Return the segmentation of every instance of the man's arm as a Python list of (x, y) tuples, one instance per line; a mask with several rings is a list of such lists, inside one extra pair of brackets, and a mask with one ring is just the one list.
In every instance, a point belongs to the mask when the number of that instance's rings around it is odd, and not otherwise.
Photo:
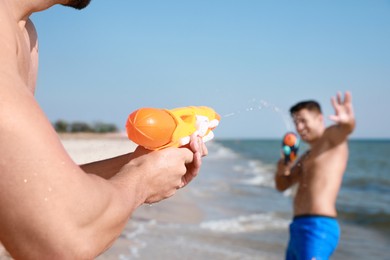
[(283, 158), (278, 161), (277, 165), (277, 169), (275, 175), (275, 186), (278, 191), (284, 191), (289, 188), (296, 183), (297, 183), (299, 175), (297, 166), (293, 166), (293, 162), (289, 162), (287, 165), (284, 163), (284, 159)]
[(63, 147), (56, 133), (24, 83), (13, 70), (0, 70), (0, 233), (0, 240), (15, 259), (63, 259), (93, 258), (110, 246), (119, 235), (134, 210), (144, 202), (152, 203), (173, 195), (177, 189), (183, 186), (199, 172), (201, 151), (192, 143), (192, 150), (185, 148), (167, 149), (157, 152), (138, 150), (128, 156), (122, 157), (119, 165), (111, 164), (117, 173), (107, 180), (93, 174), (86, 174), (71, 159)]
[(121, 158), (122, 162), (112, 172), (119, 170), (109, 181), (92, 174), (86, 174), (71, 159), (64, 149), (57, 135), (35, 101), (31, 93), (24, 87), (22, 82), (2, 76), (0, 82), (0, 121), (0, 174), (0, 240), (15, 258), (30, 259), (42, 259), (47, 256), (52, 259), (71, 258), (75, 259), (81, 257), (92, 258), (105, 249), (118, 237), (135, 208), (145, 202), (152, 203), (171, 196), (198, 172), (200, 164), (199, 152), (194, 153), (187, 148), (175, 149), (167, 149), (157, 152), (139, 151)]
[(122, 167), (129, 163), (132, 157), (132, 153), (121, 155), (116, 157), (102, 160), (88, 163), (81, 165), (80, 166), (80, 167), (84, 172), (97, 175), (105, 179), (109, 179), (113, 177), (120, 171)]
[(355, 118), (353, 110), (352, 100), (352, 96), (350, 92), (346, 92), (343, 101), (341, 93), (338, 93), (336, 97), (332, 97), (331, 101), (332, 105), (335, 110), (335, 114), (328, 117), (336, 124), (327, 128), (324, 134), (333, 145), (337, 145), (343, 142), (347, 139), (348, 135), (352, 133), (355, 127)]
[[(151, 151), (144, 148), (139, 145), (134, 152), (118, 156), (111, 158), (93, 162), (87, 163), (79, 166), (84, 172), (97, 175), (105, 179), (109, 179), (115, 176), (121, 169), (123, 167), (135, 158), (136, 158), (143, 154), (150, 153)], [(186, 165), (187, 169), (187, 173), (182, 177), (182, 182), (180, 186), (183, 187), (187, 185), (197, 174), (201, 166), (201, 157), (206, 156), (208, 153), (207, 147), (202, 140), (202, 138), (195, 135), (191, 135), (191, 143), (181, 148), (182, 149), (187, 148), (194, 152), (194, 159), (192, 163)]]

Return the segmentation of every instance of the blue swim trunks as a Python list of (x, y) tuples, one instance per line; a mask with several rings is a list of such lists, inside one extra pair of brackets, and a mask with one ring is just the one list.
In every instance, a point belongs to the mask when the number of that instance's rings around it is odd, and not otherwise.
[(340, 237), (340, 230), (339, 225), (336, 219), (331, 217), (312, 215), (295, 216), (290, 226), (290, 239), (286, 254), (286, 260), (328, 260), (336, 248)]

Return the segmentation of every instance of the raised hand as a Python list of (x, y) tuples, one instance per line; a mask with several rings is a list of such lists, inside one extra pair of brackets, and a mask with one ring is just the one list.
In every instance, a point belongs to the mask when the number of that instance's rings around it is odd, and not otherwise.
[(352, 97), (351, 93), (347, 91), (344, 96), (344, 101), (342, 98), (342, 93), (338, 92), (336, 97), (332, 97), (331, 100), (333, 106), (335, 110), (335, 114), (334, 115), (330, 115), (329, 118), (333, 121), (338, 124), (349, 124), (353, 122), (354, 122), (354, 115), (352, 103)]

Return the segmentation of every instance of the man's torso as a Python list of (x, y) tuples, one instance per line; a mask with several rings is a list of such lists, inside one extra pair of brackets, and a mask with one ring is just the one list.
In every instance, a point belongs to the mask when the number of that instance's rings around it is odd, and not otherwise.
[(346, 167), (348, 156), (348, 146), (346, 142), (333, 147), (330, 147), (326, 140), (320, 140), (308, 153), (302, 156), (297, 164), (299, 178), (298, 183), (298, 189), (294, 201), (294, 216), (307, 214), (331, 216), (335, 217), (337, 214), (335, 206), (336, 200), (341, 184), (343, 175)]

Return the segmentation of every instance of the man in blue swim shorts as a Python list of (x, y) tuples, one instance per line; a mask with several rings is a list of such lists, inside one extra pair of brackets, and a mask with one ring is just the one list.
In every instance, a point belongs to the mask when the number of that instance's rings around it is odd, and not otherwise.
[(336, 123), (326, 128), (324, 118), (319, 104), (314, 100), (303, 101), (296, 104), (290, 110), (296, 129), (302, 140), (311, 148), (296, 161), (286, 161), (283, 157), (278, 161), (275, 177), (275, 186), (280, 191), (284, 191), (297, 183), (297, 191), (294, 198), (294, 217), (290, 227), (290, 238), (286, 254), (286, 259), (309, 260), (320, 260), (329, 259), (336, 248), (340, 237), (340, 229), (337, 220), (336, 201), (348, 160), (348, 137), (353, 131), (355, 127), (355, 119), (353, 111), (351, 94), (347, 91), (344, 97), (339, 93), (331, 101), (336, 113), (329, 118)]

